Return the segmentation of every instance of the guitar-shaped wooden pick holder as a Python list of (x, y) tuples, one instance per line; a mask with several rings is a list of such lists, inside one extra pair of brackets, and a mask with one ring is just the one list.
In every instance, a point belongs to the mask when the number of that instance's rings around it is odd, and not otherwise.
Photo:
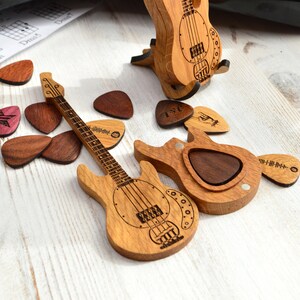
[(122, 168), (88, 127), (76, 113), (58, 90), (59, 84), (52, 80), (51, 73), (41, 73), (41, 82), (46, 100), (55, 105), (95, 160), (107, 175), (103, 176), (96, 176), (84, 165), (79, 166), (77, 172), (79, 184), (83, 190), (101, 204), (106, 211), (106, 223), (108, 239), (115, 250), (127, 257), (138, 260), (152, 260), (162, 258), (177, 252), (189, 242), (196, 231), (198, 220), (198, 209), (194, 202), (186, 195), (162, 184), (154, 167), (148, 162), (141, 162), (142, 175), (137, 179), (132, 179)]
[(220, 62), (222, 51), (220, 38), (217, 32), (210, 23), (208, 15), (208, 0), (184, 0), (176, 2), (172, 0), (143, 0), (154, 23), (156, 31), (156, 39), (151, 40), (149, 49), (143, 49), (143, 55), (132, 57), (131, 63), (140, 66), (150, 67), (158, 77), (165, 95), (171, 99), (181, 100), (189, 98), (196, 93), (200, 86), (206, 84), (214, 74), (220, 74), (228, 71), (230, 63), (227, 59)]
[(218, 144), (214, 142), (203, 132), (192, 127), (189, 127), (188, 143), (182, 141), (178, 139), (174, 138), (161, 147), (154, 147), (147, 145), (141, 141), (135, 141), (134, 146), (135, 156), (138, 161), (146, 160), (152, 163), (158, 171), (168, 176), (174, 180), (181, 190), (187, 193), (196, 203), (200, 211), (210, 214), (224, 214), (236, 211), (246, 205), (256, 194), (261, 178), (261, 167), (257, 157), (245, 149), (234, 146)]

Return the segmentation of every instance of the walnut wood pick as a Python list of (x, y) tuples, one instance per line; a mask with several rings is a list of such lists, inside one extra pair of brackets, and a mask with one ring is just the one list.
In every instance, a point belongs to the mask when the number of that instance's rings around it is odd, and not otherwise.
[(292, 185), (296, 182), (299, 177), (300, 173), (300, 161), (296, 158), (290, 155), (282, 154), (270, 154), (266, 155), (258, 156), (262, 169), (262, 174), (271, 181), (279, 185), (284, 187), (288, 187)]
[(14, 168), (18, 168), (23, 166), (31, 162), (35, 158), (39, 156), (50, 143), (52, 139), (50, 137), (38, 135), (33, 136), (27, 136), (19, 137), (6, 141), (2, 147), (1, 151), (5, 162), (9, 165)]
[(228, 124), (224, 119), (223, 117), (213, 110), (209, 108), (199, 106), (194, 108), (194, 113), (192, 117), (184, 123), (185, 127), (187, 128), (194, 127), (203, 131), (207, 133), (221, 133), (228, 132), (230, 129)]
[(164, 128), (166, 128), (180, 125), (182, 124), (193, 115), (194, 111), (192, 107), (189, 105), (181, 102), (169, 100), (164, 100), (162, 101), (161, 101), (157, 104), (155, 114), (158, 125)]
[(21, 85), (25, 84), (31, 79), (33, 72), (33, 64), (31, 60), (23, 60), (8, 65), (0, 69), (0, 81), (11, 85)]
[(62, 119), (62, 117), (58, 110), (51, 104), (50, 104), (43, 102), (39, 102), (41, 103), (36, 103), (28, 106), (25, 110), (25, 116), (27, 120), (31, 123), (31, 125), (41, 132), (47, 134), (53, 131), (60, 123)]
[(82, 147), (82, 143), (77, 137), (75, 133), (71, 130), (58, 135), (53, 138), (51, 143), (42, 154), (41, 156), (46, 159), (52, 162), (60, 164), (68, 164), (74, 162), (78, 157), (80, 153)]
[(0, 137), (6, 137), (14, 133), (18, 127), (20, 121), (21, 115), (20, 110), (18, 106), (12, 106), (1, 109), (0, 110)]
[(130, 99), (127, 94), (121, 91), (112, 91), (98, 97), (94, 102), (94, 108), (98, 111), (106, 115), (122, 119), (130, 119), (133, 115), (133, 108), (132, 103)]
[(101, 142), (105, 148), (110, 149), (116, 146), (121, 140), (125, 132), (125, 126), (123, 122), (118, 120), (99, 120), (95, 121), (92, 121), (87, 123), (87, 124), (96, 136)]

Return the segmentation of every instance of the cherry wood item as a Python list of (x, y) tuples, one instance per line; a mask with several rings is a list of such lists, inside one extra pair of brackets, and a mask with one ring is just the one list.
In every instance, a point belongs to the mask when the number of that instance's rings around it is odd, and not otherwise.
[(0, 82), (6, 83), (12, 85), (21, 85), (25, 84), (31, 79), (33, 72), (33, 64), (31, 60), (23, 60), (8, 65), (0, 69)]
[(67, 131), (56, 136), (52, 138), (52, 142), (50, 144), (46, 149), (40, 156), (52, 162), (60, 164), (68, 164), (74, 162), (78, 157), (80, 153), (82, 146), (81, 142), (73, 131)]
[(193, 115), (194, 110), (193, 109), (190, 105), (180, 102), (169, 100), (164, 100), (162, 101), (161, 101), (157, 104), (155, 114), (158, 125), (164, 128), (166, 128), (180, 125), (182, 124)]
[(14, 133), (18, 127), (20, 122), (21, 115), (20, 110), (18, 106), (9, 106), (11, 107), (7, 107), (0, 109), (0, 137), (6, 137)]
[(86, 123), (89, 128), (91, 129), (94, 134), (101, 142), (106, 149), (111, 149), (117, 145), (120, 142), (124, 135), (125, 131), (125, 126), (123, 122), (119, 120), (97, 120), (95, 121), (91, 121)]
[(127, 94), (125, 92), (121, 91), (111, 91), (100, 96), (94, 101), (93, 105), (96, 110), (100, 112), (109, 116), (116, 117), (116, 118), (127, 119), (131, 118), (133, 115), (133, 106), (131, 100)]
[(183, 99), (191, 96), (199, 89), (199, 83), (203, 85), (207, 83), (214, 74), (220, 74), (229, 70), (229, 61), (225, 60), (220, 63), (222, 51), (220, 38), (216, 30), (212, 26), (209, 20), (208, 11), (209, 5), (207, 0), (183, 0), (175, 3), (173, 0), (143, 0), (154, 23), (156, 31), (156, 39), (151, 40), (150, 49), (144, 49), (142, 55), (133, 57), (131, 62), (136, 65), (151, 67), (158, 77), (166, 96), (173, 99)]
[(225, 119), (212, 109), (205, 107), (199, 106), (194, 108), (194, 113), (192, 117), (187, 120), (184, 124), (186, 128), (188, 128), (192, 127), (197, 128), (207, 133), (222, 133), (227, 132), (231, 129)]
[(281, 186), (288, 187), (294, 184), (298, 180), (300, 173), (300, 162), (297, 158), (290, 155), (284, 154), (269, 154), (265, 155), (257, 156), (260, 162), (262, 167), (262, 174), (270, 180), (275, 183)]
[(62, 117), (57, 109), (53, 105), (46, 103), (42, 102), (40, 103), (36, 103), (28, 106), (25, 110), (25, 116), (32, 126), (36, 128), (39, 131), (43, 133), (48, 134), (54, 130), (61, 123), (62, 119)]
[(218, 144), (214, 142), (203, 132), (192, 127), (189, 127), (188, 143), (182, 141), (178, 139), (174, 138), (161, 147), (156, 147), (150, 146), (140, 141), (135, 141), (134, 146), (135, 156), (138, 161), (149, 161), (160, 172), (170, 177), (176, 182), (180, 189), (189, 195), (196, 203), (200, 211), (209, 214), (224, 214), (233, 212), (243, 207), (255, 196), (261, 179), (261, 167), (257, 157), (245, 149), (234, 146)]
[(10, 166), (14, 168), (18, 168), (23, 166), (29, 163), (37, 157), (41, 155), (41, 154), (51, 142), (52, 138), (45, 136), (38, 135), (32, 136), (31, 135), (27, 136), (19, 137), (11, 139), (4, 143), (1, 149), (2, 155), (5, 162)]
[(141, 260), (150, 260), (159, 259), (171, 255), (178, 251), (190, 241), (196, 231), (198, 220), (198, 208), (188, 196), (178, 191), (165, 186), (160, 180), (156, 171), (150, 163), (146, 162), (141, 163), (142, 176), (137, 179), (132, 179), (105, 148), (100, 141), (70, 106), (56, 88), (58, 84), (52, 80), (51, 73), (43, 73), (40, 75), (44, 94), (48, 101), (54, 104), (64, 117), (95, 160), (107, 175), (103, 176), (97, 176), (90, 171), (86, 165), (80, 165), (77, 170), (78, 180), (83, 190), (101, 204), (106, 211), (106, 221), (107, 237), (113, 248), (121, 254), (132, 259)]

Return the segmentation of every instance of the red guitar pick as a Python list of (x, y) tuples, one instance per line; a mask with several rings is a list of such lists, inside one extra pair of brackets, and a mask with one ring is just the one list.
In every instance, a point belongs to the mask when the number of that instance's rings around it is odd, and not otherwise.
[(0, 110), (0, 137), (5, 137), (10, 135), (14, 133), (18, 126), (20, 121), (21, 116), (19, 107), (17, 106), (11, 106), (1, 109)]
[(8, 65), (0, 69), (0, 81), (8, 84), (15, 85), (22, 85), (26, 83), (31, 79), (33, 72), (33, 64), (31, 60), (23, 60)]

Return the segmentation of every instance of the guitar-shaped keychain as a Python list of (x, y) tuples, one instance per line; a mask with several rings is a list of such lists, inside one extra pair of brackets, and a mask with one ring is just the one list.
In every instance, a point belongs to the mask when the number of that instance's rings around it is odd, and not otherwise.
[(102, 205), (106, 212), (106, 220), (107, 236), (113, 248), (122, 255), (132, 259), (141, 260), (153, 260), (163, 258), (175, 253), (184, 247), (192, 238), (196, 231), (198, 222), (198, 209), (194, 202), (186, 195), (162, 184), (155, 169), (149, 162), (141, 162), (142, 175), (137, 179), (132, 179), (105, 148), (89, 128), (76, 113), (60, 93), (60, 85), (52, 80), (51, 73), (42, 73), (40, 77), (44, 95), (48, 102), (53, 103), (63, 116), (97, 163), (107, 175), (103, 176), (97, 176), (84, 165), (80, 165), (77, 170), (78, 182), (83, 190)]
[(179, 1), (169, 0), (144, 0), (147, 9), (154, 23), (156, 31), (156, 39), (151, 40), (151, 48), (143, 50), (143, 55), (132, 58), (132, 64), (151, 67), (158, 77), (166, 96), (172, 99), (180, 100), (190, 97), (199, 89), (200, 85), (205, 85), (214, 74), (223, 73), (229, 70), (229, 60), (224, 60), (220, 62), (222, 51), (220, 38), (216, 30), (210, 23), (208, 13), (209, 7), (208, 0), (183, 0)]

